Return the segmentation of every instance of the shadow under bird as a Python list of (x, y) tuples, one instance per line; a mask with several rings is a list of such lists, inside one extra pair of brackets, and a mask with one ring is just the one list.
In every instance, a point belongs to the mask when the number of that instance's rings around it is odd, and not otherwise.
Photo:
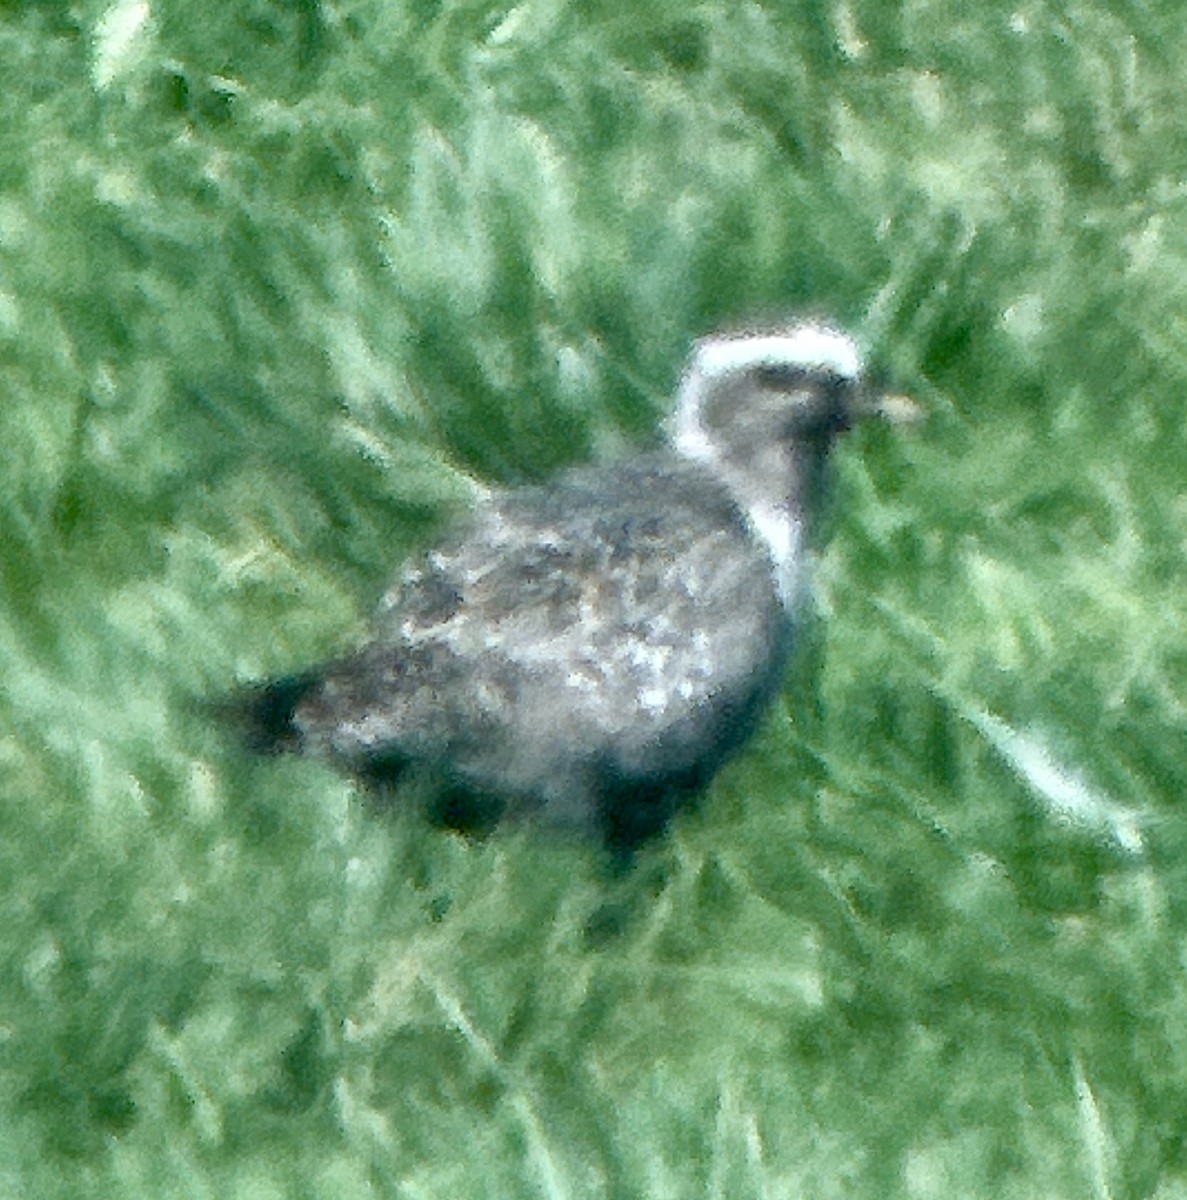
[(396, 778), (409, 766), (428, 771), (436, 794), (462, 825), (468, 813), (538, 814), (550, 823), (592, 829), (617, 853), (627, 853), (663, 827), (677, 805), (700, 789), (748, 734), (780, 685), (803, 597), (811, 530), (821, 502), (828, 454), (838, 435), (864, 414), (911, 417), (912, 402), (867, 387), (856, 342), (827, 324), (805, 321), (759, 332), (719, 333), (696, 342), (679, 390), (666, 448), (615, 464), (569, 470), (550, 485), (495, 492), (398, 577), (379, 605), (368, 638), (356, 651), (315, 671), (266, 686), (254, 700), (257, 747), (332, 756), (365, 777)]

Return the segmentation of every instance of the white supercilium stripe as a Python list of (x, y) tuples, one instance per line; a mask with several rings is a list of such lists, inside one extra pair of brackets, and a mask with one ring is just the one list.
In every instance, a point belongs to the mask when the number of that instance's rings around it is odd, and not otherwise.
[(694, 365), (703, 376), (714, 377), (757, 366), (798, 366), (828, 370), (847, 378), (857, 378), (861, 372), (861, 357), (857, 345), (850, 337), (826, 326), (810, 324), (793, 328), (787, 333), (738, 337), (708, 338), (698, 344)]

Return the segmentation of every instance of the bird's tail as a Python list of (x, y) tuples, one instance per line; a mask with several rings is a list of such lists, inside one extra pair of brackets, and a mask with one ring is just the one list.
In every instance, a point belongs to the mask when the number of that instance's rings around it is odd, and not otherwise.
[(303, 745), (303, 735), (296, 723), (296, 711), (302, 700), (317, 684), (320, 677), (311, 673), (302, 675), (285, 677), (255, 688), (245, 699), (244, 710), (248, 746), (257, 753), (272, 754), (299, 752)]

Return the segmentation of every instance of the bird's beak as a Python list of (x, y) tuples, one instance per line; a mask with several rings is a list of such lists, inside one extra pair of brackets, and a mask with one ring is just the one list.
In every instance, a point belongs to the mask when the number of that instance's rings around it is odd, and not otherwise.
[(878, 417), (894, 425), (913, 425), (923, 420), (926, 414), (922, 406), (912, 398), (904, 394), (884, 392), (872, 389), (863, 394), (859, 399), (856, 408), (856, 414), (859, 418)]

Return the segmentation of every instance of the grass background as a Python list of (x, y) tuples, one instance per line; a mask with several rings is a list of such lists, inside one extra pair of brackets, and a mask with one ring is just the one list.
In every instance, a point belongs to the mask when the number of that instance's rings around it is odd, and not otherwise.
[[(1167, 0), (969, 6), (944, 0), (673, 4), (381, 0), (6, 2), (0, 4), (0, 864), (0, 1191), (11, 1196), (428, 1197), (1187, 1197), (1187, 828), (1184, 753), (1187, 315), (1187, 128), (1180, 115), (1187, 12)], [(864, 429), (844, 447), (817, 607), (783, 700), (750, 749), (625, 879), (609, 880), (593, 849), (512, 831), (472, 845), (400, 812), (379, 817), (326, 765), (247, 759), (204, 701), (349, 646), (394, 565), (465, 500), (470, 479), (514, 484), (645, 442), (659, 425), (690, 338), (726, 317), (810, 307), (858, 331), (876, 367), (926, 404), (931, 419), (911, 435)]]

